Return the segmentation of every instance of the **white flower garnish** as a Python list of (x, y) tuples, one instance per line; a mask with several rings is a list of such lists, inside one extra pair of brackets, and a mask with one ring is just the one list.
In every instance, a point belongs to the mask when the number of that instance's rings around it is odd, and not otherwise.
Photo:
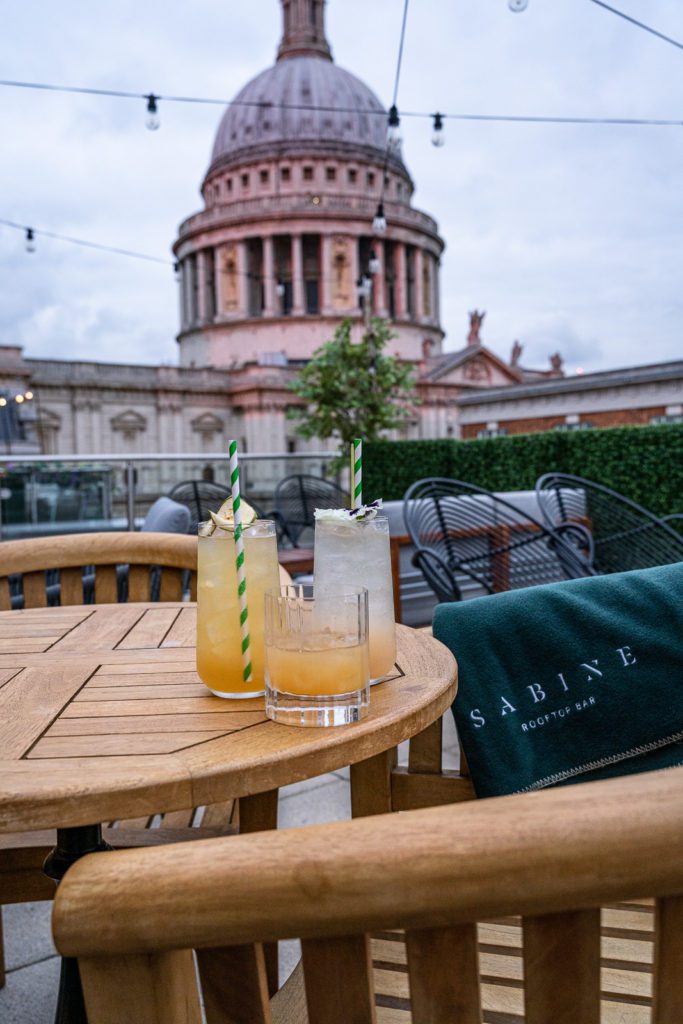
[(366, 505), (362, 505), (355, 509), (342, 508), (334, 509), (314, 509), (314, 520), (331, 521), (341, 524), (352, 524), (359, 521), (365, 521), (374, 519), (382, 507), (382, 498)]

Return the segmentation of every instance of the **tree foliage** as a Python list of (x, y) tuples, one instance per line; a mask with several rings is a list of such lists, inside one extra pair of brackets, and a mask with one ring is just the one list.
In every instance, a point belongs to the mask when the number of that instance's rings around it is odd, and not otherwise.
[(311, 360), (290, 385), (306, 407), (292, 409), (289, 416), (300, 421), (294, 429), (303, 437), (325, 439), (335, 436), (345, 445), (357, 437), (370, 441), (378, 439), (384, 431), (400, 426), (411, 414), (417, 400), (411, 369), (394, 356), (383, 354), (387, 344), (394, 336), (387, 322), (374, 318), (359, 343), (351, 341), (352, 323), (348, 318), (339, 325), (332, 339), (315, 351)]

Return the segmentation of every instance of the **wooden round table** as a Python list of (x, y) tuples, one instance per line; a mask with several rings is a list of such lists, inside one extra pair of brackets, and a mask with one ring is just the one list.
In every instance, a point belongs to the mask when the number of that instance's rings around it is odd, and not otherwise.
[[(166, 603), (60, 607), (0, 613), (0, 833), (57, 828), (57, 843), (45, 863), (45, 872), (56, 881), (83, 854), (107, 849), (99, 823), (239, 799), (251, 805), (251, 829), (275, 825), (278, 787), (351, 765), (352, 810), (355, 815), (390, 809), (390, 756), (397, 744), (427, 729), (450, 706), (456, 691), (456, 665), (449, 651), (428, 635), (397, 626), (397, 662), (393, 676), (373, 688), (369, 716), (359, 723), (335, 728), (297, 728), (268, 721), (262, 699), (226, 700), (213, 696), (201, 683), (195, 669), (196, 606)], [(63, 962), (55, 1024), (87, 1024), (76, 960)]]
[[(397, 626), (397, 665), (393, 677), (373, 688), (368, 718), (352, 725), (325, 729), (297, 728), (274, 723), (265, 718), (263, 699), (223, 700), (208, 693), (195, 671), (196, 606), (171, 603), (61, 607), (0, 613), (0, 832), (70, 827), (208, 804), (267, 791), (349, 765), (361, 764), (424, 730), (449, 708), (456, 691), (456, 664), (450, 652), (428, 634)], [(353, 795), (357, 810), (372, 809), (372, 775), (356, 771), (357, 788), (370, 787)]]

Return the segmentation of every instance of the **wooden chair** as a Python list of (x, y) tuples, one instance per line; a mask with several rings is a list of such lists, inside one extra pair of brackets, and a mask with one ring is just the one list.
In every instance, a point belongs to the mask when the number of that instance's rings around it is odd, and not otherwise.
[[(683, 768), (608, 781), (363, 820), (173, 847), (89, 855), (70, 869), (57, 894), (53, 918), (54, 941), (63, 955), (78, 958), (90, 1024), (201, 1024), (200, 993), (191, 949), (196, 951), (207, 1024), (409, 1024), (637, 1024), (679, 1024), (683, 1017)], [(300, 936), (303, 964), (270, 1002), (267, 995), (261, 943)]]
[[(113, 532), (61, 536), (0, 543), (0, 611), (19, 604), (25, 608), (46, 607), (48, 603), (82, 604), (88, 591), (96, 603), (115, 603), (124, 595), (130, 601), (149, 601), (154, 587), (161, 601), (180, 601), (183, 597), (183, 574), (190, 574), (190, 598), (196, 599), (197, 536), (160, 533)], [(252, 798), (248, 809), (242, 800), (241, 824), (238, 801), (111, 823), (103, 831), (103, 839), (115, 847), (145, 846), (272, 827), (276, 824), (277, 790), (258, 799)], [(42, 873), (42, 864), (55, 843), (55, 831), (0, 835), (0, 912), (3, 903), (53, 899), (55, 885)], [(0, 914), (0, 987), (4, 982), (4, 965), (2, 919)], [(121, 588), (121, 575), (116, 569), (126, 565), (126, 588)], [(281, 584), (292, 582), (288, 572), (280, 568)], [(49, 582), (52, 571), (58, 575), (57, 581)]]
[[(150, 601), (154, 566), (160, 570), (160, 601), (178, 601), (183, 599), (182, 577), (184, 569), (190, 571), (190, 597), (196, 599), (197, 539), (191, 536), (161, 533), (110, 532), (106, 533), (78, 534), (4, 542), (0, 543), (0, 610), (7, 610), (17, 605), (16, 597), (23, 595), (22, 608), (44, 607), (51, 603), (64, 605), (83, 604), (86, 597), (97, 603), (116, 603), (122, 595), (121, 573), (117, 573), (117, 566), (127, 565), (127, 597), (129, 601)], [(47, 574), (58, 577), (53, 581)]]

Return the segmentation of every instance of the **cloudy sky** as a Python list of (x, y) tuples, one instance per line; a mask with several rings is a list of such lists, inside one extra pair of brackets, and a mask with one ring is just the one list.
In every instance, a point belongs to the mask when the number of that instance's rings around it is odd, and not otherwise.
[[(681, 358), (683, 239), (683, 128), (496, 124), (447, 121), (445, 147), (431, 147), (429, 121), (403, 119), (404, 157), (417, 185), (413, 203), (436, 217), (447, 246), (441, 273), (446, 349), (457, 349), (465, 342), (468, 309), (486, 309), (483, 338), (492, 349), (507, 358), (514, 338), (524, 343), (524, 364), (546, 366), (549, 353), (561, 350), (569, 373)], [(411, 0), (398, 108), (456, 113), (615, 116), (683, 119), (683, 51), (637, 29), (588, 0), (531, 0), (524, 14), (511, 14), (506, 0)], [(0, 88), (0, 218), (167, 258), (179, 221), (200, 207), (199, 189), (221, 108), (162, 103), (160, 131), (145, 130), (143, 101), (95, 98)], [(246, 81), (273, 61), (280, 30), (279, 0), (88, 0), (29, 0), (4, 5), (0, 53), (0, 78), (162, 93), (231, 98)], [(177, 360), (177, 288), (170, 268), (38, 238), (38, 252), (28, 256), (20, 233), (0, 227), (0, 345), (22, 345), (29, 356), (151, 363)], [(403, 3), (397, 0), (328, 0), (327, 31), (337, 62), (364, 78), (386, 105), (390, 102)], [(611, 4), (683, 41), (682, 0), (611, 0)]]

